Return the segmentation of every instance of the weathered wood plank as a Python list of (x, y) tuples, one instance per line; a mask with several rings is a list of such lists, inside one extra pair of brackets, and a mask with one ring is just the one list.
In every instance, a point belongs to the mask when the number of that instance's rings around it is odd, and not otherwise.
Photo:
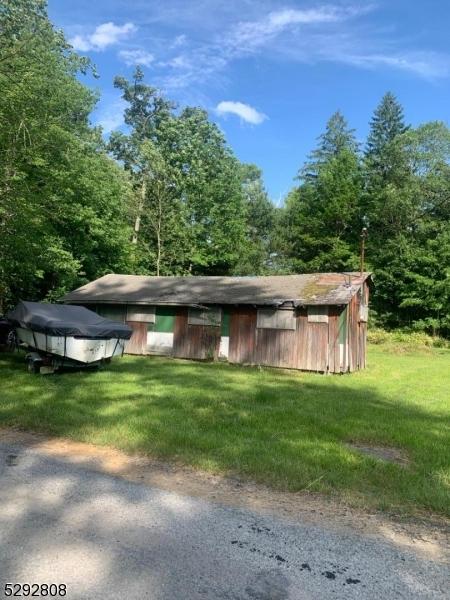
[(175, 319), (174, 330), (173, 353), (174, 357), (185, 357), (187, 352), (186, 343), (186, 335), (188, 316), (188, 312), (186, 308), (182, 307), (177, 310), (177, 313)]
[(229, 361), (234, 363), (255, 364), (256, 326), (256, 319), (257, 313), (255, 308), (236, 308), (231, 312), (230, 323)]
[(132, 328), (133, 332), (131, 338), (126, 342), (125, 349), (125, 353), (130, 354), (135, 354), (139, 355), (146, 354), (147, 342), (147, 323), (138, 322), (134, 321), (126, 321), (127, 324)]
[(307, 312), (305, 308), (298, 310), (297, 329), (296, 359), (296, 368), (306, 370), (307, 368), (307, 359), (308, 355), (307, 340), (307, 330), (308, 326), (307, 317)]
[(184, 307), (179, 310), (175, 320), (174, 335), (174, 345), (173, 352), (176, 357), (183, 358), (203, 360), (207, 359), (214, 360), (218, 358), (220, 342), (220, 327), (197, 325), (188, 325), (188, 310)]
[(297, 368), (297, 346), (298, 334), (297, 330), (256, 329), (256, 346), (254, 362), (258, 364), (280, 367), (293, 368)]

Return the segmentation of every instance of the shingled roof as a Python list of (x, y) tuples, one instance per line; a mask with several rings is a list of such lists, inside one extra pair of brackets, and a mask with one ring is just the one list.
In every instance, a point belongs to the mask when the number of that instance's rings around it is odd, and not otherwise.
[(108, 274), (65, 295), (61, 300), (66, 303), (83, 304), (131, 304), (199, 306), (207, 304), (236, 305), (240, 304), (278, 306), (285, 304), (291, 304), (295, 306), (310, 305), (339, 305), (348, 304), (363, 282), (369, 277), (370, 273), (318, 273), (313, 274), (245, 277), (207, 276), (161, 277)]

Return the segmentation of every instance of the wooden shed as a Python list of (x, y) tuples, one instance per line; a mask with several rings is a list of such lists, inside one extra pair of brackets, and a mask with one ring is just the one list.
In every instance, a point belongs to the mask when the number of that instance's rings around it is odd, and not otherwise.
[(366, 339), (370, 273), (322, 273), (298, 275), (251, 277), (156, 277), (109, 274), (66, 295), (62, 300), (66, 303), (85, 305), (103, 316), (128, 323), (135, 330), (125, 350), (131, 354), (165, 354), (182, 358), (206, 360), (227, 360), (233, 363), (281, 367), (322, 372), (342, 373), (364, 368), (366, 363)]

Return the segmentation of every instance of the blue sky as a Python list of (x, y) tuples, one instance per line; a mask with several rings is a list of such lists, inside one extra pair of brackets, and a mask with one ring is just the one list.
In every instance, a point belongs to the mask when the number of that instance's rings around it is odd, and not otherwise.
[(100, 76), (98, 80), (87, 79), (87, 83), (100, 90), (101, 100), (92, 119), (104, 127), (106, 133), (121, 126), (123, 105), (112, 83), (116, 73), (130, 77), (136, 63), (144, 68), (147, 82), (163, 89), (167, 95), (180, 103), (203, 106), (220, 127), (240, 160), (257, 164), (263, 170), (266, 187), (277, 205), (293, 185), (293, 179), (331, 114), (340, 108), (362, 142), (367, 132), (370, 116), (385, 91), (393, 91), (404, 106), (407, 121), (413, 125), (430, 120), (449, 120), (450, 94), (450, 3), (446, 0), (381, 0), (377, 2), (354, 2), (335, 0), (331, 2), (259, 0), (49, 0), (50, 17), (65, 33), (79, 53), (92, 57)]

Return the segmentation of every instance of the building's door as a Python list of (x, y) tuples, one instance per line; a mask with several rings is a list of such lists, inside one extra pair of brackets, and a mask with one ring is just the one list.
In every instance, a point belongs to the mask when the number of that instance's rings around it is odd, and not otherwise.
[(255, 308), (240, 307), (235, 309), (231, 313), (229, 334), (229, 347), (228, 358), (229, 362), (235, 363), (254, 364), (255, 360), (255, 348), (256, 318), (257, 312)]
[(147, 341), (147, 350), (149, 353), (171, 355), (173, 351), (174, 336), (175, 316), (175, 307), (164, 307), (156, 306), (155, 323), (151, 324), (148, 324)]

